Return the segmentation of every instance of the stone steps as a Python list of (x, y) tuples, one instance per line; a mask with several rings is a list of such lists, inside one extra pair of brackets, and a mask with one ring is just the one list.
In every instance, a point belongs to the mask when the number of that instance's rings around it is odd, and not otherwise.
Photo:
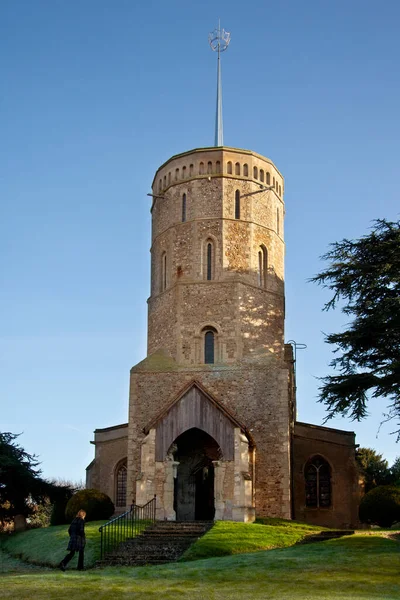
[(130, 538), (123, 542), (103, 560), (98, 562), (97, 566), (136, 566), (150, 564), (162, 564), (178, 560), (187, 549), (213, 526), (213, 522), (168, 522), (160, 521), (149, 527), (139, 536)]

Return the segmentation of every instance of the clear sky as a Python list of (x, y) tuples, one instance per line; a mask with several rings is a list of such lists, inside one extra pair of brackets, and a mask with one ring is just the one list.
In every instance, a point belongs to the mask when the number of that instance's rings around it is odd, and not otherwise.
[[(298, 355), (298, 419), (321, 425), (326, 411), (317, 401), (319, 377), (328, 373), (332, 352), (322, 333), (336, 331), (346, 323), (344, 315), (320, 311), (328, 294), (306, 280), (324, 267), (319, 258), (333, 241), (364, 235), (375, 218), (399, 219), (399, 117), (400, 3), (394, 0), (378, 3), (370, 0), (242, 1), (135, 0), (3, 0), (0, 4), (1, 37), (0, 176), (0, 430), (21, 433), (20, 444), (40, 458), (44, 476), (83, 480), (86, 467), (94, 455), (93, 430), (127, 421), (129, 369), (146, 356), (147, 300), (149, 293), (150, 200), (147, 196), (156, 168), (173, 154), (213, 144), (215, 103), (216, 57), (208, 46), (207, 35), (219, 23), (232, 34), (231, 45), (223, 57), (224, 144), (253, 150), (272, 159), (285, 177), (286, 297), (286, 339), (308, 344)], [(358, 444), (375, 448), (392, 463), (400, 450), (391, 434), (393, 423), (378, 429), (384, 404), (374, 403), (369, 419), (360, 424), (338, 418), (327, 425), (356, 431)]]

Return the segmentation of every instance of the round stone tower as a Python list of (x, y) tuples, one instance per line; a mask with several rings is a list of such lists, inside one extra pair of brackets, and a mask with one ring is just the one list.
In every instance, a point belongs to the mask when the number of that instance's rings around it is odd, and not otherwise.
[(149, 299), (148, 354), (164, 348), (180, 365), (200, 365), (206, 363), (232, 364), (264, 351), (283, 357), (284, 309), (284, 230), (283, 176), (269, 159), (250, 151), (223, 147), (192, 150), (172, 157), (157, 170), (153, 184), (151, 271), (151, 295)]

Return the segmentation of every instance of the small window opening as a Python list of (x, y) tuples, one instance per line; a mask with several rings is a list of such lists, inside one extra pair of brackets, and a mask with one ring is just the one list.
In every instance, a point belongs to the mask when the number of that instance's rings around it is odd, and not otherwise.
[(185, 222), (186, 220), (186, 194), (184, 193), (182, 197), (182, 222)]
[(260, 181), (263, 182), (264, 182), (264, 170), (262, 169), (260, 169), (260, 174), (259, 172), (260, 177)]
[(227, 172), (228, 174), (232, 174), (232, 163), (230, 160), (227, 164)]
[(258, 285), (261, 287), (266, 288), (266, 282), (268, 262), (268, 258), (266, 246), (262, 245), (259, 250), (258, 255)]
[(235, 175), (239, 175), (240, 177), (240, 165), (237, 161), (235, 164)]
[(215, 358), (215, 335), (214, 330), (209, 329), (205, 331), (204, 340), (204, 360), (205, 364), (214, 364)]
[(235, 219), (240, 219), (240, 190), (236, 190), (235, 195)]
[(255, 166), (253, 169), (253, 175), (254, 179), (258, 179), (258, 168)]
[(249, 165), (245, 164), (243, 166), (243, 175), (246, 177), (248, 177), (248, 166)]
[(212, 174), (212, 162), (210, 161), (208, 161), (207, 166), (207, 174)]
[(213, 249), (212, 244), (213, 243), (209, 242), (207, 244), (207, 271), (206, 278), (207, 280), (211, 280), (213, 275), (212, 270), (212, 262), (213, 258), (212, 254)]

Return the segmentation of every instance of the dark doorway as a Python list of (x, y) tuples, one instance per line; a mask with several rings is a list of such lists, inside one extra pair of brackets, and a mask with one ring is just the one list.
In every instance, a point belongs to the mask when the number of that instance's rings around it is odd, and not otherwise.
[(213, 462), (221, 457), (220, 447), (212, 437), (200, 429), (192, 428), (179, 436), (175, 441), (177, 448), (174, 458), (179, 462), (175, 484), (175, 505), (176, 517), (179, 521), (202, 520), (212, 520), (215, 514), (214, 491), (214, 467)]

